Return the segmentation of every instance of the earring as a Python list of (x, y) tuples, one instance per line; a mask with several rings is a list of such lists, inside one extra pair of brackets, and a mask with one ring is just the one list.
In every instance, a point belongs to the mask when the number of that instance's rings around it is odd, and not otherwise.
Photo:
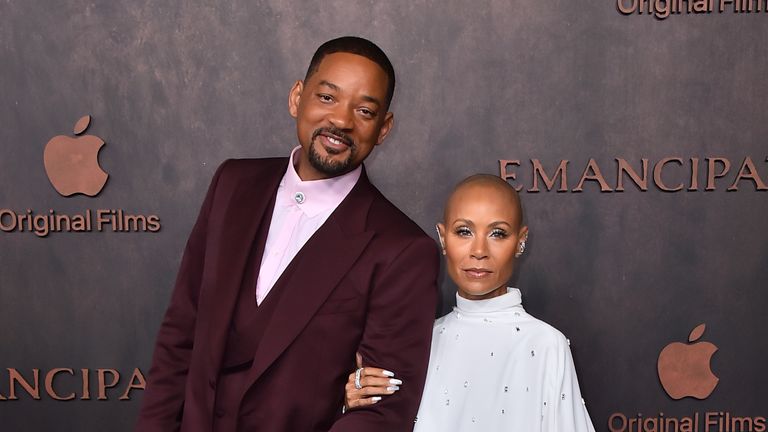
[(515, 255), (516, 258), (519, 258), (525, 251), (526, 247), (527, 235), (525, 238), (521, 240), (519, 244), (518, 251)]
[(443, 238), (441, 234), (440, 233), (438, 225), (436, 223), (435, 227), (438, 237), (442, 250), (442, 255), (446, 255), (445, 243)]

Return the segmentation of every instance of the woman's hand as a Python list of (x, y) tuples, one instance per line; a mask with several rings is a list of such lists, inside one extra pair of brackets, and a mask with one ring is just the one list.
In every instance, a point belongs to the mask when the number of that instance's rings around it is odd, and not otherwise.
[[(390, 395), (398, 391), (402, 381), (395, 378), (394, 373), (383, 369), (371, 367), (362, 367), (362, 360), (358, 353), (357, 358), (358, 370), (350, 374), (345, 389), (345, 408), (348, 409), (373, 405), (382, 399), (382, 396)], [(355, 384), (359, 383), (359, 389)]]

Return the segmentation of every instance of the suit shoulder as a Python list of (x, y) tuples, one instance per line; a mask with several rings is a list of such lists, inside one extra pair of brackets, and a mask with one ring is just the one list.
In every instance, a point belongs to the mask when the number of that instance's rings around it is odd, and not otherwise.
[(392, 235), (400, 235), (406, 237), (429, 237), (419, 226), (381, 193), (377, 188), (373, 187), (374, 198), (371, 206), (370, 215), (372, 227), (382, 232)]
[(217, 171), (221, 176), (232, 177), (247, 177), (266, 170), (284, 170), (287, 165), (287, 158), (283, 157), (279, 158), (257, 158), (228, 159), (221, 163)]

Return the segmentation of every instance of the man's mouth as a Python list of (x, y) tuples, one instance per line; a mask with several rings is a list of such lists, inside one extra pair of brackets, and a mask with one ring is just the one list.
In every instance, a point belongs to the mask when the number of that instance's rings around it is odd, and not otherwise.
[(341, 144), (347, 145), (346, 142), (342, 141), (342, 139), (336, 137), (325, 135), (331, 143), (338, 145), (343, 145)]
[(339, 138), (331, 136), (325, 135), (323, 135), (327, 140), (329, 143), (335, 146), (348, 146), (348, 144), (344, 141)]
[(343, 152), (354, 145), (351, 138), (342, 133), (334, 133), (336, 132), (325, 129), (316, 130), (315, 135), (328, 153), (335, 154)]

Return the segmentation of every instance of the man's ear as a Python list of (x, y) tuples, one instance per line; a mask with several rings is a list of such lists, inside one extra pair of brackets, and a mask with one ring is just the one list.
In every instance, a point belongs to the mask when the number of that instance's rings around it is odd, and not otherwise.
[(292, 117), (295, 118), (298, 116), (298, 109), (301, 97), (303, 90), (303, 81), (299, 80), (298, 79), (292, 87), (289, 93), (288, 104), (289, 112)]
[(391, 130), (394, 125), (394, 114), (391, 112), (387, 112), (385, 115), (382, 126), (380, 130), (376, 145), (382, 144), (384, 140)]

